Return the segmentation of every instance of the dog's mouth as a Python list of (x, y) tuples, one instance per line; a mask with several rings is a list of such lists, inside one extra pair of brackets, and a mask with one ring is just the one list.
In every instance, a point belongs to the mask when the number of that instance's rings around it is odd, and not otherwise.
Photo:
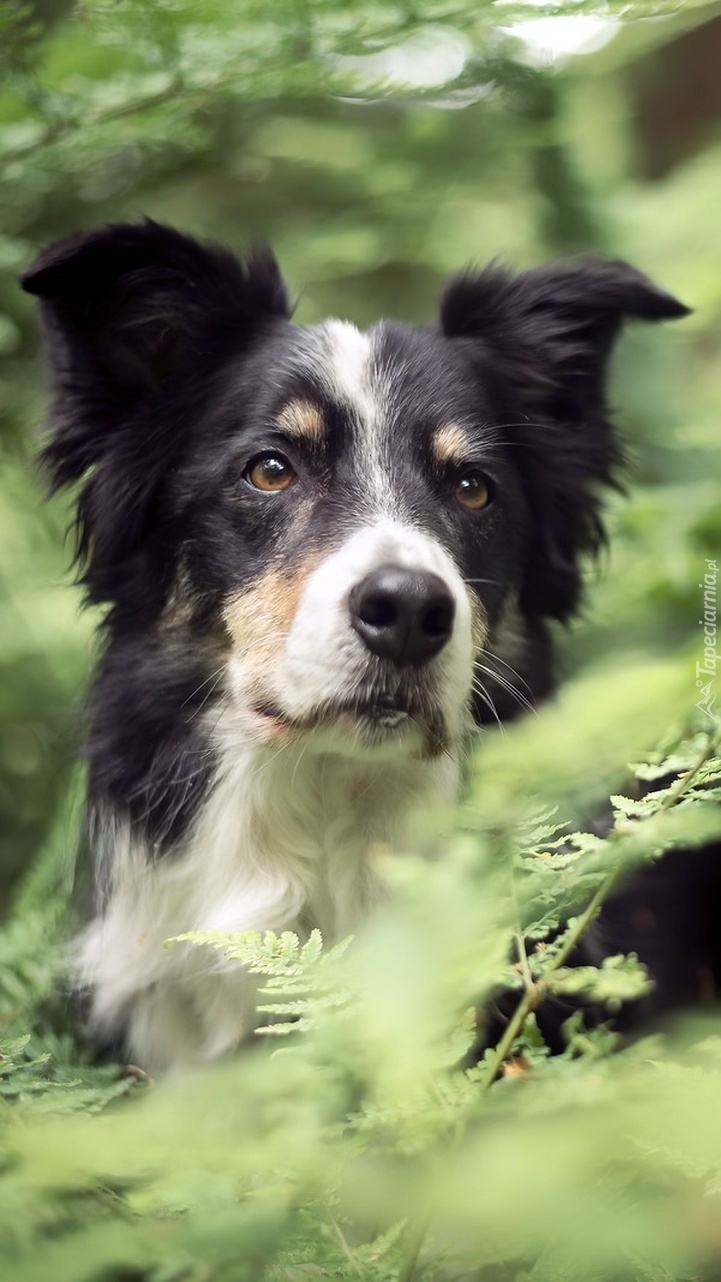
[(311, 732), (336, 729), (362, 739), (370, 745), (402, 737), (414, 728), (418, 729), (427, 745), (433, 745), (434, 752), (439, 751), (446, 738), (441, 713), (419, 698), (400, 692), (393, 695), (382, 693), (329, 702), (303, 718), (292, 718), (272, 700), (265, 699), (254, 704), (253, 710), (256, 715), (270, 725), (283, 737), (297, 737)]
[(405, 729), (415, 722), (424, 722), (425, 713), (418, 703), (402, 697), (378, 696), (373, 698), (352, 700), (339, 704), (329, 711), (329, 719), (349, 718), (358, 723), (365, 723), (380, 730), (391, 732)]
[(254, 712), (260, 716), (293, 728), (308, 730), (332, 724), (342, 719), (349, 718), (394, 728), (408, 723), (413, 720), (423, 720), (425, 714), (419, 703), (403, 697), (381, 695), (372, 697), (337, 701), (327, 704), (301, 719), (292, 718), (272, 700), (264, 700), (254, 705)]

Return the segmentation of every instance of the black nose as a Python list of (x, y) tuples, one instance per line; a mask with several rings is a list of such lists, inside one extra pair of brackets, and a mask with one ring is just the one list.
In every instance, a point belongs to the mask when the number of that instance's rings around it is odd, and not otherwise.
[(434, 657), (450, 639), (455, 613), (455, 603), (449, 589), (440, 577), (430, 572), (408, 570), (393, 566), (385, 566), (373, 571), (350, 592), (349, 605), (352, 625), (369, 650), (380, 657), (391, 659), (398, 666), (420, 664)]

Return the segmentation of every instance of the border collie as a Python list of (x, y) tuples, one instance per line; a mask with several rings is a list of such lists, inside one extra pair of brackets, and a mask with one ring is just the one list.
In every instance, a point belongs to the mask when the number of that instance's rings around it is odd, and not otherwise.
[(257, 249), (243, 263), (227, 250), (149, 222), (107, 227), (51, 246), (26, 273), (22, 285), (39, 297), (56, 390), (44, 458), (55, 489), (77, 481), (78, 554), (89, 600), (106, 606), (105, 644), (93, 687), (89, 735), (88, 836), (96, 866), (96, 908), (78, 946), (78, 982), (90, 992), (90, 1031), (150, 1070), (205, 1061), (224, 1053), (255, 1027), (253, 983), (244, 972), (191, 947), (163, 948), (165, 939), (189, 929), (322, 931), (326, 940), (349, 934), (379, 896), (371, 857), (374, 844), (398, 841), (420, 803), (454, 796), (473, 725), (542, 698), (552, 686), (547, 620), (568, 620), (580, 602), (580, 560), (602, 542), (598, 492), (614, 482), (621, 455), (605, 407), (607, 358), (625, 316), (653, 320), (683, 316), (687, 309), (628, 265), (591, 259), (559, 263), (514, 275), (494, 266), (452, 279), (444, 289), (438, 324), (418, 329), (385, 319), (364, 333), (339, 319), (305, 327), (291, 325), (287, 291), (271, 253)]

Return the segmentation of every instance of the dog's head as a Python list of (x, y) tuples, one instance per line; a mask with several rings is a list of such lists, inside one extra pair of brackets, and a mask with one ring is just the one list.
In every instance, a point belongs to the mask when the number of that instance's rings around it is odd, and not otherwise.
[(450, 281), (443, 298), (439, 326), (423, 330), (383, 321), (365, 334), (338, 320), (304, 328), (291, 325), (286, 290), (273, 257), (261, 251), (242, 263), (227, 251), (150, 223), (109, 227), (50, 248), (24, 276), (24, 287), (39, 296), (58, 390), (45, 457), (56, 487), (82, 479), (78, 509), (79, 552), (90, 599), (109, 603), (112, 634), (182, 635), (187, 645), (220, 647), (228, 664), (229, 689), (258, 738), (279, 743), (300, 735), (373, 750), (415, 737), (421, 751), (432, 754), (463, 732), (475, 690), (478, 706), (512, 686), (547, 618), (567, 619), (579, 601), (581, 556), (596, 549), (602, 537), (598, 491), (612, 483), (620, 454), (606, 416), (604, 384), (609, 351), (625, 316), (654, 320), (685, 315), (686, 308), (625, 264), (582, 259), (513, 276), (496, 268)]

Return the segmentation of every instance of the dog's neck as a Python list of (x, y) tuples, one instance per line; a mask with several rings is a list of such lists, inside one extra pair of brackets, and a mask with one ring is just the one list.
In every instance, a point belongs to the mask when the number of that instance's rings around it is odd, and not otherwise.
[[(214, 715), (213, 733), (217, 762), (213, 783), (183, 848), (155, 859), (148, 845), (117, 817), (107, 824), (103, 842), (114, 874), (103, 915), (94, 921), (83, 939), (78, 968), (99, 985), (95, 1018), (100, 1029), (116, 1024), (125, 1009), (132, 1011), (132, 1044), (143, 1050), (146, 1063), (159, 1068), (166, 1053), (176, 1062), (210, 1058), (229, 1047), (254, 1019), (251, 984), (216, 954), (209, 953), (199, 970), (197, 950), (185, 944), (162, 948), (163, 941), (189, 930), (293, 930), (303, 938), (317, 926), (327, 942), (349, 935), (383, 894), (375, 864), (384, 847), (401, 848), (412, 817), (451, 799), (458, 788), (460, 753), (427, 760), (399, 751), (397, 759), (379, 761), (296, 745), (282, 748), (263, 746), (243, 736), (237, 712), (229, 705)], [(417, 829), (410, 846), (418, 850)], [(204, 1007), (212, 1001), (212, 1019)]]
[[(196, 853), (205, 861), (205, 877), (224, 887), (220, 902), (211, 909), (216, 926), (221, 912), (225, 929), (279, 929), (293, 921), (320, 928), (326, 938), (338, 938), (354, 929), (378, 893), (373, 867), (373, 854), (381, 848), (402, 846), (408, 825), (420, 807), (454, 798), (458, 788), (460, 749), (457, 757), (447, 754), (429, 761), (403, 750), (375, 761), (371, 755), (354, 756), (301, 743), (277, 749), (242, 740), (235, 711), (229, 706), (216, 724), (214, 735), (219, 759), (214, 786), (199, 818), (187, 858), (191, 865)], [(247, 878), (258, 874), (285, 892), (270, 920), (266, 903), (258, 920), (240, 921), (248, 912)], [(238, 904), (228, 903), (228, 886), (238, 885)], [(210, 860), (216, 876), (208, 878)]]

